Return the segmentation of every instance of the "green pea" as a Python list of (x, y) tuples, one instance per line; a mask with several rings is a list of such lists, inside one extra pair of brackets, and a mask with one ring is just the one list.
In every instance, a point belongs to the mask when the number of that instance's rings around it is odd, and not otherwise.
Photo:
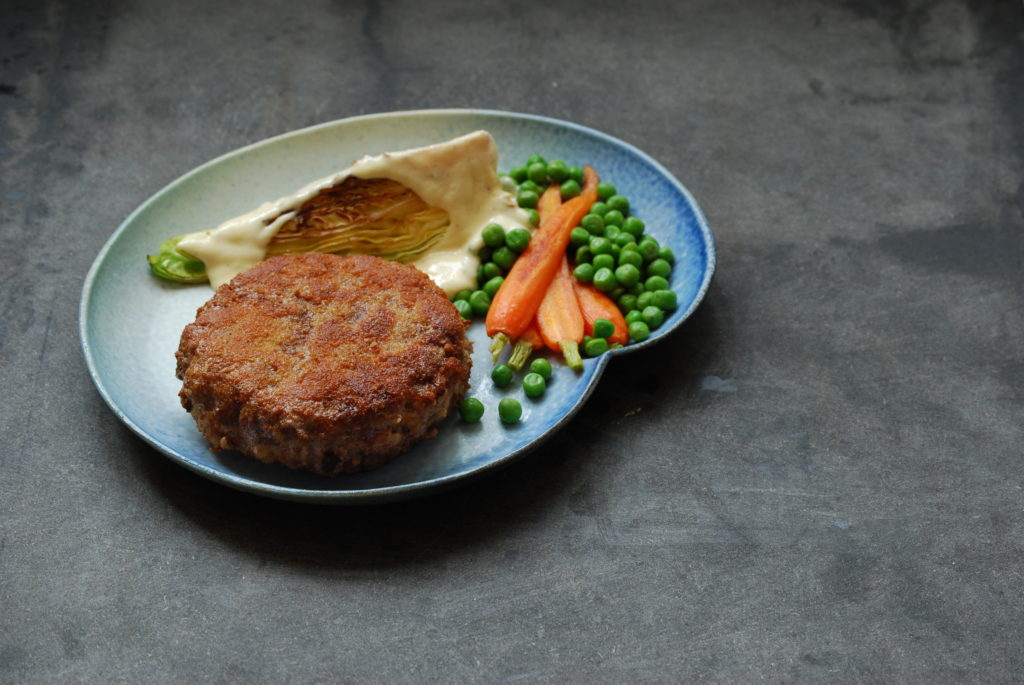
[(614, 225), (610, 225), (606, 227), (605, 236), (609, 239), (613, 241), (619, 236), (621, 232), (620, 228)]
[(611, 244), (611, 250), (610, 254), (614, 257), (617, 262), (619, 256), (621, 252), (621, 248), (616, 242), (612, 241)]
[(629, 217), (623, 221), (623, 229), (639, 239), (642, 235), (646, 226), (643, 221), (635, 217)]
[(583, 185), (585, 176), (584, 171), (581, 167), (573, 165), (575, 166), (570, 166), (568, 170), (570, 179), (575, 180), (578, 184)]
[(453, 302), (459, 300), (464, 300), (468, 301), (468, 299), (472, 293), (472, 289), (464, 289), (459, 291), (451, 298)]
[(615, 186), (607, 182), (600, 182), (597, 186), (597, 192), (598, 196), (602, 201), (606, 201), (617, 193)]
[(673, 290), (655, 290), (651, 299), (652, 305), (656, 306), (665, 311), (672, 311), (678, 306), (676, 293)]
[(562, 160), (554, 160), (547, 165), (547, 174), (551, 182), (556, 183), (561, 183), (569, 177), (569, 170), (567, 165)]
[(594, 321), (593, 328), (593, 335), (597, 338), (607, 338), (613, 335), (615, 331), (614, 325), (610, 320), (599, 318)]
[(474, 314), (481, 317), (487, 313), (491, 302), (490, 296), (484, 290), (474, 291), (468, 300)]
[(547, 165), (543, 163), (538, 162), (528, 165), (528, 179), (541, 186), (547, 185), (548, 181)]
[(505, 244), (505, 231), (504, 227), (496, 223), (490, 223), (482, 230), (482, 237), (485, 245), (492, 248), (496, 248)]
[(585, 215), (581, 221), (581, 226), (593, 235), (604, 235), (605, 231), (605, 224), (601, 216), (591, 213)]
[(506, 246), (514, 252), (519, 253), (525, 250), (529, 243), (531, 238), (530, 232), (523, 228), (514, 228), (505, 235)]
[(537, 398), (544, 394), (546, 387), (546, 382), (543, 376), (538, 373), (531, 372), (525, 375), (522, 382), (523, 391), (525, 395), (531, 398)]
[(604, 353), (608, 350), (608, 344), (606, 339), (597, 337), (599, 338), (594, 338), (586, 342), (584, 346), (584, 353), (591, 357), (594, 357)]
[(624, 215), (618, 210), (611, 209), (603, 215), (606, 226), (610, 225), (614, 225), (621, 228), (624, 221)]
[(589, 213), (598, 215), (603, 217), (610, 209), (605, 203), (601, 202), (596, 202), (590, 207)]
[(574, 277), (581, 282), (588, 283), (592, 281), (596, 270), (592, 264), (584, 262), (579, 264), (574, 268), (573, 273)]
[(537, 374), (541, 375), (546, 381), (551, 379), (553, 371), (551, 364), (546, 358), (538, 357), (531, 361), (530, 366), (530, 371)]
[(609, 254), (598, 254), (594, 256), (592, 263), (595, 270), (603, 268), (614, 269), (615, 267), (615, 259), (613, 255)]
[(507, 271), (515, 261), (517, 256), (516, 253), (506, 246), (501, 247), (496, 249), (492, 257), (494, 263), (495, 263), (503, 269)]
[(539, 201), (539, 196), (537, 192), (530, 190), (526, 190), (520, 189), (517, 195), (517, 201), (519, 206), (523, 208), (527, 208), (534, 209)]
[(546, 165), (546, 160), (540, 155), (535, 153), (529, 156), (527, 160), (527, 167), (532, 164), (537, 163), (545, 163)]
[(646, 291), (642, 282), (638, 282), (638, 283), (631, 287), (630, 286), (629, 292), (634, 295), (638, 297)]
[(491, 370), (491, 377), (494, 385), (500, 388), (505, 388), (513, 381), (514, 374), (510, 367), (504, 364), (498, 364)]
[(617, 284), (614, 274), (610, 268), (603, 268), (595, 271), (593, 282), (595, 287), (602, 292), (609, 292), (615, 288)]
[(492, 300), (498, 290), (501, 286), (504, 280), (502, 276), (496, 276), (485, 283), (482, 289)]
[(531, 208), (526, 210), (528, 216), (528, 220), (531, 226), (535, 227), (539, 226), (540, 220), (539, 212), (535, 208)]
[(669, 285), (668, 281), (664, 277), (655, 275), (647, 278), (644, 285), (646, 290), (651, 292), (655, 291), (668, 289)]
[(580, 184), (574, 179), (570, 178), (562, 183), (560, 187), (562, 200), (567, 200), (576, 197), (580, 194), (581, 190)]
[(627, 215), (629, 213), (630, 205), (628, 198), (619, 194), (615, 194), (607, 198), (603, 198), (608, 205), (613, 210), (620, 211), (623, 215)]
[(642, 320), (642, 312), (638, 309), (634, 308), (625, 313), (625, 319), (628, 326), (634, 323)]
[(611, 254), (611, 241), (602, 236), (592, 236), (589, 242), (589, 246), (592, 253), (596, 255), (601, 254)]
[(652, 305), (645, 307), (642, 311), (642, 321), (652, 330), (660, 326), (664, 320), (664, 312), (658, 307)]
[(629, 287), (637, 283), (640, 278), (640, 272), (638, 268), (631, 264), (621, 264), (615, 271), (615, 276), (618, 282), (624, 286)]
[(673, 267), (667, 261), (660, 258), (655, 258), (647, 267), (647, 273), (649, 276), (656, 275), (654, 276), (668, 277)]
[(490, 260), (493, 253), (493, 248), (485, 245), (478, 249), (477, 254), (481, 261), (485, 263)]
[(625, 293), (617, 299), (617, 304), (621, 312), (625, 314), (637, 308), (636, 307), (637, 296), (630, 293)]
[(540, 186), (534, 182), (530, 180), (526, 180), (520, 184), (518, 190), (521, 191), (528, 190), (540, 194), (545, 190)]
[(482, 264), (483, 278), (478, 278), (479, 281), (483, 281), (485, 282), (495, 277), (501, 276), (505, 273), (500, 266), (492, 261)]
[(521, 419), (522, 415), (522, 406), (518, 401), (512, 398), (503, 398), (499, 403), (498, 410), (500, 419), (503, 423), (510, 424), (518, 423)]
[(663, 246), (659, 248), (658, 254), (658, 258), (662, 259), (666, 261), (670, 264), (675, 264), (675, 256), (673, 252), (668, 246)]
[(479, 283), (486, 280), (484, 273), (484, 264), (482, 263), (478, 265), (476, 272), (476, 282)]
[(638, 251), (643, 257), (645, 262), (650, 262), (657, 258), (659, 246), (653, 238), (647, 237), (641, 240), (638, 246)]
[(459, 408), (460, 416), (463, 421), (469, 423), (475, 423), (480, 421), (485, 411), (485, 407), (481, 401), (475, 398), (466, 398), (460, 403)]
[(643, 256), (637, 251), (635, 249), (623, 248), (620, 253), (618, 260), (619, 265), (631, 265), (638, 268), (643, 265)]
[(628, 232), (622, 231), (613, 239), (613, 242), (623, 248), (631, 246), (635, 248), (636, 244), (634, 241), (634, 236)]
[(638, 342), (645, 340), (650, 336), (650, 330), (647, 324), (640, 320), (629, 323), (628, 330), (630, 338)]
[(576, 251), (574, 257), (574, 262), (577, 264), (588, 263), (593, 259), (593, 254), (589, 245), (581, 245)]
[(517, 183), (521, 183), (527, 179), (527, 167), (524, 165), (512, 168), (509, 172), (509, 176)]
[(471, 320), (473, 317), (473, 309), (467, 299), (456, 299), (453, 303), (461, 318), (465, 320)]
[(653, 297), (653, 292), (645, 291), (637, 296), (637, 305), (638, 309), (642, 310), (649, 306), (651, 306)]
[(576, 226), (570, 233), (570, 245), (577, 246), (588, 244), (591, 236), (590, 232), (585, 228), (581, 226)]
[(626, 293), (626, 289), (620, 285), (611, 290), (608, 294), (611, 300), (616, 300), (624, 294)]

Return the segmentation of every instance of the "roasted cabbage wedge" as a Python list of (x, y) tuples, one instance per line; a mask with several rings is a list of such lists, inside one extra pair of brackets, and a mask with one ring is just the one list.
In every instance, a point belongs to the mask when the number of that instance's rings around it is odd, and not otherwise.
[[(309, 252), (369, 254), (396, 261), (406, 262), (414, 260), (426, 252), (443, 236), (449, 225), (449, 216), (446, 211), (428, 205), (414, 192), (398, 182), (388, 179), (364, 179), (349, 175), (341, 182), (318, 193), (301, 205), (293, 217), (283, 223), (267, 246), (267, 256)], [(208, 280), (204, 263), (176, 246), (184, 236), (178, 236), (161, 243), (158, 254), (147, 256), (152, 272), (158, 277), (181, 283), (202, 283)]]

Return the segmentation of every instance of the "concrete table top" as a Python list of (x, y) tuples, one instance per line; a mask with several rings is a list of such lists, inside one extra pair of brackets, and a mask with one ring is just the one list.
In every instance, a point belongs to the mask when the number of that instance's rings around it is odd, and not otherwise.
[[(1024, 126), (1024, 10), (1019, 2), (873, 1), (560, 3), (436, 2), (75, 2), (11, 0), (0, 5), (0, 388), (0, 682), (922, 682), (1012, 682), (1024, 674), (1024, 465)], [(501, 108), (575, 121), (624, 139), (655, 156), (696, 195), (716, 235), (719, 270), (705, 303), (669, 342), (614, 362), (587, 406), (552, 442), (498, 474), (433, 498), (373, 508), (327, 508), (278, 502), (230, 490), (175, 466), (120, 424), (93, 388), (78, 344), (78, 303), (84, 275), (109, 234), (137, 206), (180, 174), (236, 147), (311, 124), (372, 112), (443, 107)]]

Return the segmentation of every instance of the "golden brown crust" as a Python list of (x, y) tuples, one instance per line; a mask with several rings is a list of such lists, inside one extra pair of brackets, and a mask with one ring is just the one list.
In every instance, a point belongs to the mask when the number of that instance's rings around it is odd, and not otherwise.
[(361, 470), (384, 462), (430, 435), (468, 389), (471, 345), (465, 336), (465, 324), (440, 288), (416, 268), (364, 255), (341, 256), (310, 253), (270, 258), (223, 285), (183, 331), (177, 355), (177, 377), (184, 382), (179, 396), (214, 449), (235, 449), (261, 460), (330, 475)]

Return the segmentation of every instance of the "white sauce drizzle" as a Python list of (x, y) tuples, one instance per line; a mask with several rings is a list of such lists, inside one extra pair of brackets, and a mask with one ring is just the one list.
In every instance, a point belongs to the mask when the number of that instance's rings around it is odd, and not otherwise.
[(291, 195), (264, 204), (250, 212), (225, 222), (214, 229), (188, 235), (178, 244), (180, 248), (204, 262), (212, 285), (216, 288), (265, 258), (268, 244), (282, 225), (294, 216), (301, 205), (321, 191), (340, 183), (350, 175), (365, 179), (386, 178), (401, 183), (419, 195), (428, 204), (448, 211), (451, 225), (430, 251), (412, 262), (450, 295), (460, 290), (474, 287), (479, 260), (475, 252), (482, 246), (481, 229), (493, 221), (505, 227), (528, 226), (528, 215), (517, 206), (515, 198), (502, 187), (496, 175), (498, 152), (493, 138), (485, 131), (477, 131), (446, 142), (425, 147), (361, 158), (347, 169), (310, 183)]

